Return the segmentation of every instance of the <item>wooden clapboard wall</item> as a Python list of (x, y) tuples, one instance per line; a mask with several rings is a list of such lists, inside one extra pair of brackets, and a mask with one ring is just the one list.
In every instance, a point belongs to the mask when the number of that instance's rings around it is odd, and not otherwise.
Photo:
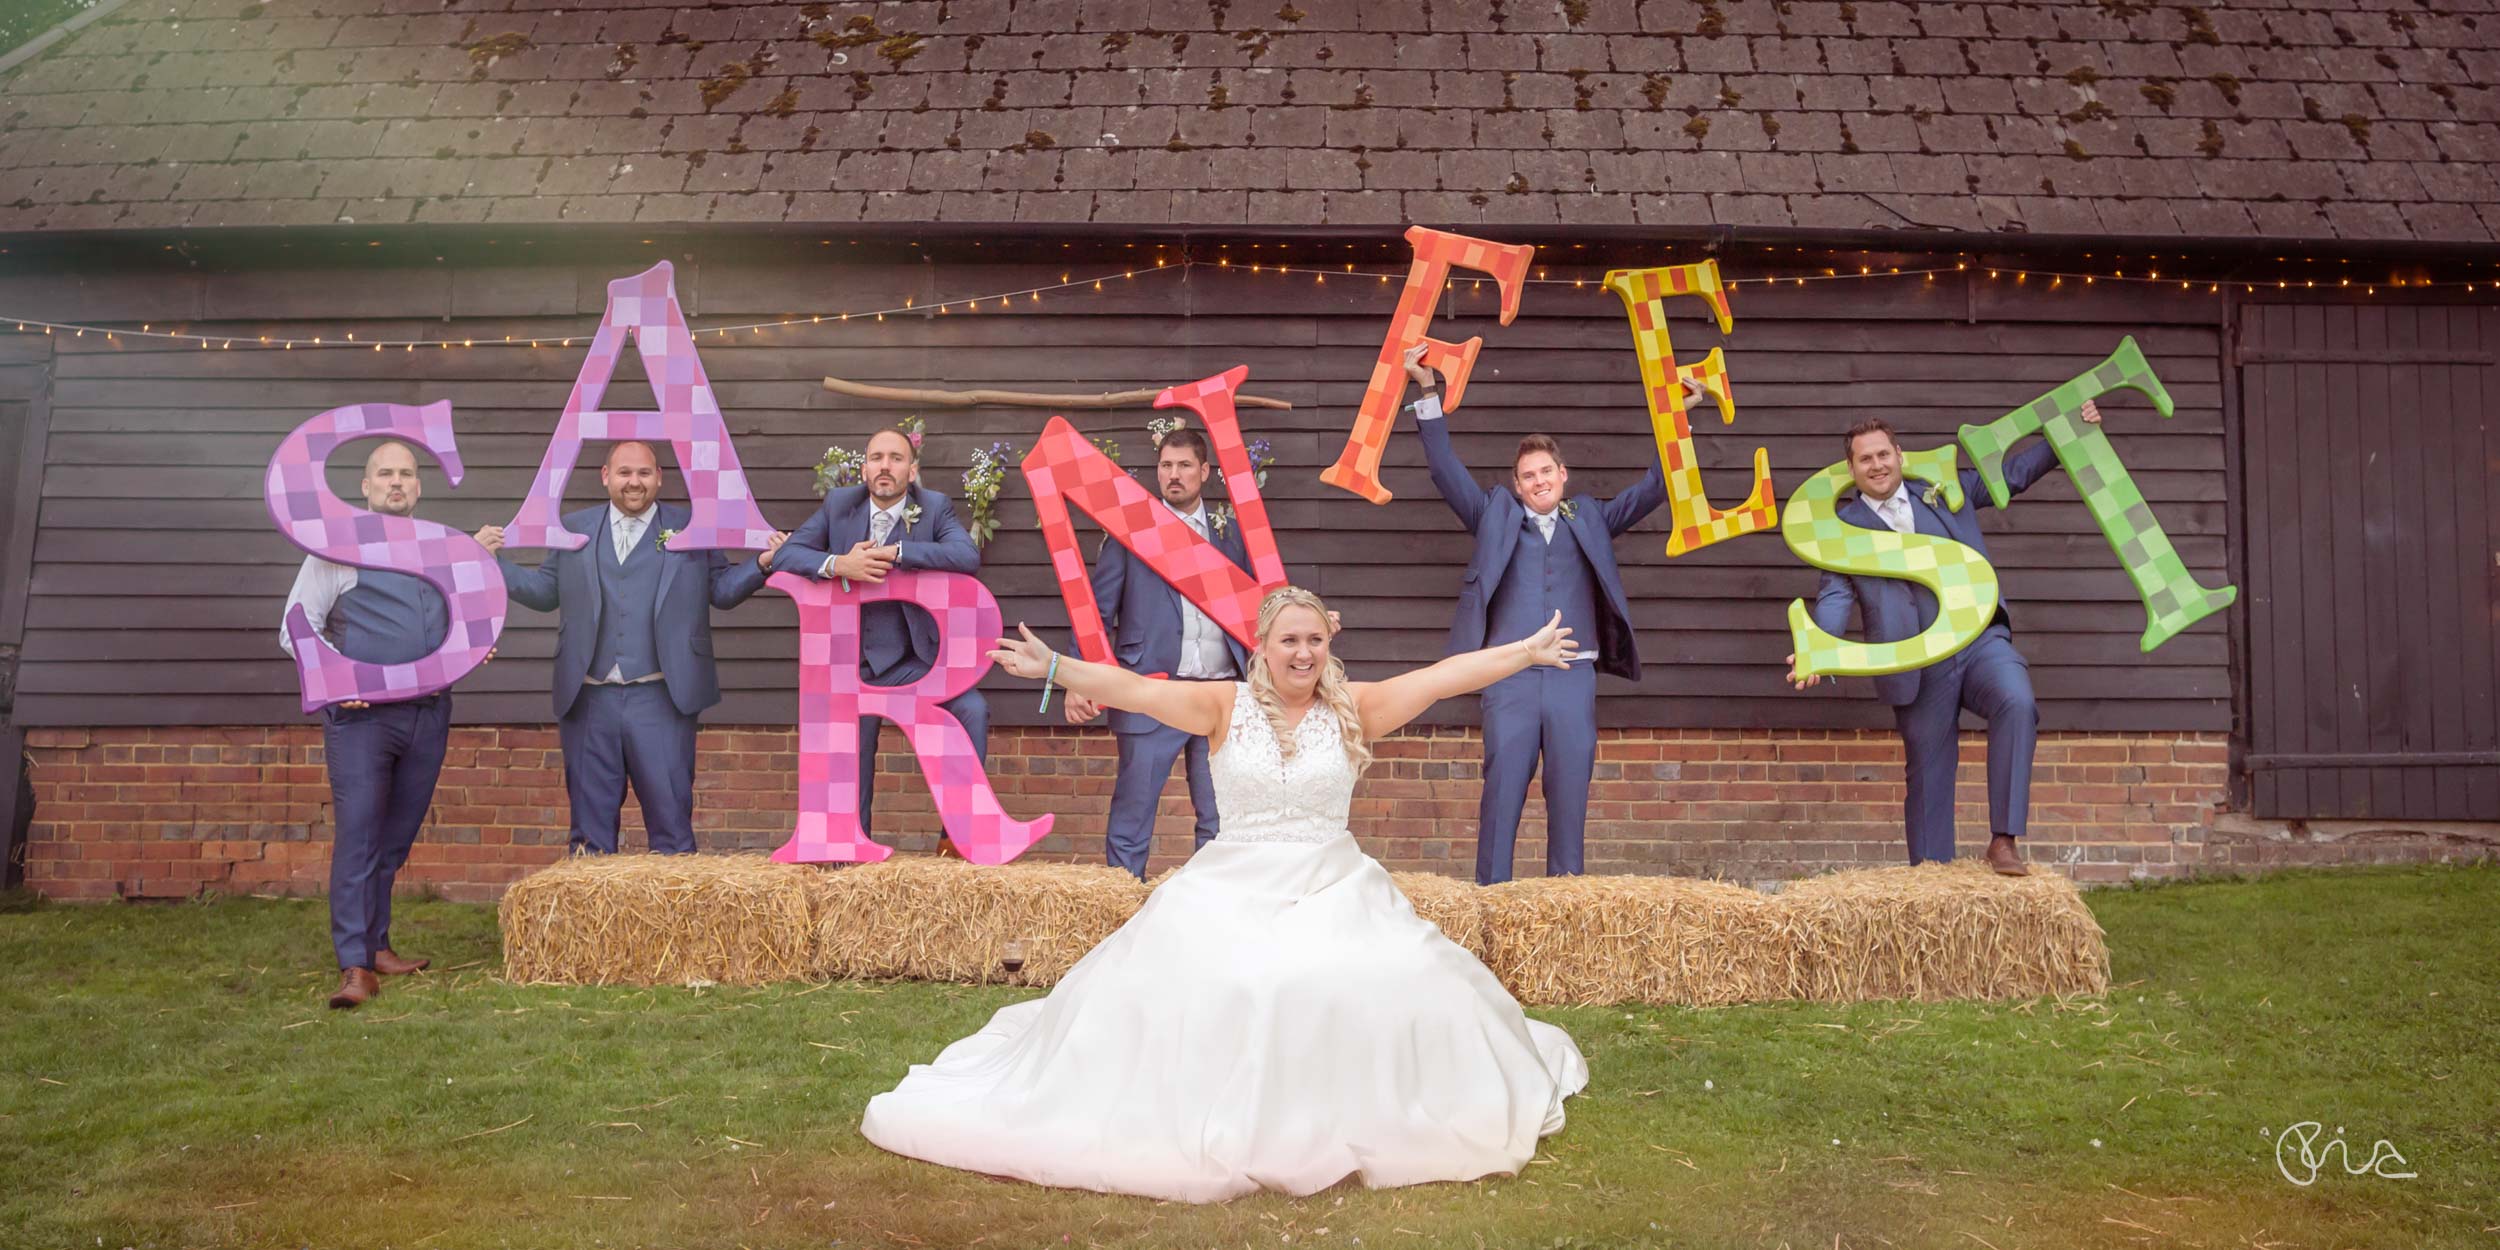
[[(211, 350), (57, 335), (17, 716), (26, 724), (250, 724), (296, 719), (293, 673), (275, 643), (281, 604), (300, 556), (270, 527), (260, 495), (261, 468), (282, 433), (329, 406), (450, 399), (470, 475), (456, 491), (434, 476), (420, 514), (464, 529), (509, 518), (543, 452), (612, 279), (649, 262), (623, 248), (614, 261), (571, 265), (0, 276), (6, 304), (96, 319), (183, 321), (248, 338), (288, 332), (474, 338), (481, 346), (452, 352)], [(1394, 300), (1394, 283), (1248, 272), (1241, 266), (1148, 274), (966, 314), (901, 316), (701, 340), (703, 357), (767, 515), (793, 528), (813, 506), (810, 467), (830, 442), (853, 443), (900, 412), (824, 393), (821, 374), (896, 384), (1090, 390), (1183, 382), (1245, 363), (1251, 392), (1291, 400), (1291, 412), (1245, 410), (1246, 429), (1280, 457), (1266, 489), (1292, 576), (1325, 594), (1356, 630), (1343, 647), (1358, 676), (1436, 658), (1470, 545), (1432, 489), (1405, 421), (1384, 469), (1397, 500), (1379, 508), (1316, 481), (1342, 444)], [(1696, 299), (1671, 303), (1680, 358), (1726, 346), (1740, 409), (1733, 427), (1707, 422), (1698, 442), (1715, 504), (1741, 498), (1753, 447), (1767, 446), (1781, 496), (1840, 455), (1838, 432), (1858, 416), (1885, 416), (1922, 446), (1998, 416), (2095, 363), (2133, 332), (2179, 403), (2169, 422), (2132, 397), (2112, 403), (2113, 438), (2199, 580), (2226, 581), (2227, 507), (2218, 302), (2155, 291), (2048, 291), (1973, 274), (1739, 290), (1735, 334), (1722, 339)], [(2050, 729), (2225, 731), (2232, 727), (2227, 633), (2216, 617), (2149, 657), (2136, 650), (2144, 616), (2129, 582), (2062, 475), (1986, 521)], [(1862, 682), (1800, 695), (1781, 683), (1787, 601), (1814, 593), (1816, 575), (1767, 534), (1665, 559), (1663, 512), (1617, 544), (1648, 670), (1642, 683), (1602, 682), (1599, 719), (1614, 726), (1889, 726)], [(1528, 298), (1512, 326), (1496, 325), (1492, 288), (1454, 290), (1438, 333), (1487, 339), (1465, 406), (1452, 417), (1458, 445), (1486, 482), (1505, 476), (1513, 441), (1530, 429), (1562, 438), (1579, 488), (1610, 495), (1646, 469), (1651, 440), (1622, 307), (1585, 272), (1555, 269)], [(1039, 285), (1120, 264), (840, 264), (794, 242), (785, 256), (679, 263), (680, 290), (697, 323), (938, 300)], [(785, 722), (793, 716), (793, 609), (770, 591), (715, 620), (728, 723)], [(516, 609), (498, 659), (459, 688), (464, 719), (545, 721), (552, 618)], [(1066, 623), (1021, 478), (1011, 481), (983, 575), (1013, 622)], [(953, 495), (969, 449), (1000, 438), (1028, 445), (1044, 411), (930, 409), (926, 482)], [(1118, 434), (1134, 466), (1152, 461), (1141, 411), (1074, 414), (1085, 431)], [(1005, 724), (1034, 718), (1031, 687), (991, 676), (995, 717)], [(609, 396), (612, 408), (650, 402), (630, 359)], [(569, 502), (596, 502), (595, 451), (573, 477)], [(499, 344), (572, 334), (574, 348)], [(332, 480), (352, 500), (356, 467), (340, 464)], [(1473, 701), (1456, 701), (1435, 718), (1471, 721)]]

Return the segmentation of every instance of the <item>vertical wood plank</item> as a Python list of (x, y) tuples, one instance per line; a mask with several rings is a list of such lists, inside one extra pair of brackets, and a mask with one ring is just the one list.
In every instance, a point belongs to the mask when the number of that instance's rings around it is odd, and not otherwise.
[[(2335, 620), (2331, 581), (2333, 545), (2320, 493), (2332, 479), (2332, 414), (2326, 398), (2333, 370), (2322, 362), (2301, 365), (2293, 466), (2285, 482), (2285, 512), (2299, 538), (2294, 553), (2301, 572), (2293, 603), (2300, 620), (2300, 645), (2287, 691), (2298, 691), (2302, 717), (2299, 753), (2324, 753), (2338, 750), (2333, 660)], [(2329, 336), (2329, 308), (2306, 306), (2296, 309), (2297, 346), (2315, 359), (2339, 339)], [(2342, 809), (2339, 770), (2319, 769), (2307, 772), (2308, 815), (2329, 815)], [(2302, 674), (2325, 674), (2326, 680), (2304, 680)]]
[[(2423, 609), (2426, 620), (2427, 650), (2449, 677), (2430, 688), (2432, 736), (2428, 750), (2459, 749), (2466, 738), (2466, 712), (2471, 658), (2461, 654), (2466, 630), (2455, 609), (2458, 599), (2456, 571), (2468, 544), (2459, 543), (2459, 480), (2472, 475), (2474, 466), (2457, 462), (2461, 451), (2457, 431), (2471, 400), (2460, 386), (2469, 371), (2453, 367), (2436, 369), (2439, 385), (2427, 396), (2422, 415), (2426, 459), (2422, 495)], [(2434, 770), (2439, 798), (2436, 810), (2453, 810), (2465, 801), (2465, 778), (2449, 769)]]
[[(2346, 417), (2358, 435), (2358, 454), (2353, 466), (2357, 488), (2338, 510), (2343, 528), (2357, 531), (2362, 555), (2352, 578), (2343, 579), (2347, 595), (2357, 591), (2362, 630), (2343, 644), (2360, 644), (2356, 660), (2360, 749), (2375, 755), (2402, 751), (2402, 646), (2396, 609), (2398, 552), (2407, 544), (2393, 494), (2391, 419), (2394, 409), (2419, 396), (2416, 381), (2425, 367), (2411, 364), (2363, 363), (2353, 368), (2355, 400)], [(2419, 345), (2416, 308), (2372, 305), (2359, 308), (2361, 350), (2410, 352)], [(2401, 768), (2365, 769), (2365, 806), (2354, 814), (2395, 816), (2402, 808)]]
[[(2441, 403), (2449, 369), (2437, 367), (2398, 370), (2388, 409), (2390, 474), (2389, 521), (2397, 529), (2393, 586), (2386, 607), (2397, 616), (2397, 682), (2399, 711), (2394, 750), (2413, 752), (2429, 751), (2434, 740), (2431, 711), (2440, 672), (2430, 661), (2429, 594), (2425, 581), (2423, 470), (2426, 458), (2440, 453), (2435, 441), (2426, 439), (2429, 411)], [(2412, 819), (2430, 819), (2438, 809), (2436, 769), (2412, 768), (2394, 770), (2399, 793), (2394, 807), (2379, 814)], [(2449, 349), (2450, 309), (2427, 309), (2419, 318), (2418, 344), (2425, 350)]]
[[(2278, 365), (2254, 364), (2236, 368), (2241, 377), (2237, 421), (2242, 468), (2245, 557), (2243, 612), (2247, 642), (2241, 679), (2247, 702), (2241, 729), (2252, 755), (2277, 751), (2275, 662), (2277, 654), (2275, 621), (2278, 590), (2274, 582), (2275, 528), (2272, 524), (2269, 463), (2280, 437), (2274, 410)], [(2279, 770), (2267, 769), (2252, 773), (2250, 798), (2254, 812), (2266, 816), (2281, 809), (2282, 790)], [(2240, 343), (2251, 346), (2266, 344), (2278, 309), (2261, 305), (2241, 308)]]
[[(2317, 522), (2326, 540), (2318, 592), (2328, 613), (2326, 633), (2312, 642), (2335, 676), (2331, 696), (2331, 751), (2352, 754), (2364, 753), (2368, 746), (2362, 688), (2366, 679), (2367, 625), (2363, 607), (2365, 558), (2362, 533), (2367, 518), (2357, 514), (2361, 496), (2360, 428), (2368, 419), (2359, 406), (2358, 366), (2330, 366), (2323, 413), (2326, 454), (2314, 483), (2318, 490), (2304, 497), (2304, 511), (2320, 513)], [(2383, 308), (2343, 306), (2328, 308), (2328, 343), (2351, 343), (2367, 350), (2372, 339), (2383, 343)], [(2367, 812), (2369, 775), (2359, 767), (2338, 769), (2336, 815), (2355, 818)]]
[[(2462, 469), (2457, 511), (2462, 557), (2456, 567), (2456, 616), (2461, 630), (2460, 650), (2466, 654), (2461, 684), (2466, 694), (2464, 750), (2500, 750), (2500, 625), (2500, 428), (2500, 417), (2492, 409), (2500, 400), (2500, 367), (2457, 368), (2459, 401), (2451, 406), (2454, 454)], [(2500, 768), (2486, 766), (2466, 770), (2466, 807), (2467, 818), (2489, 819), (2500, 810)], [(2477, 342), (2486, 348), (2500, 344), (2500, 318), (2486, 307), (2475, 320)]]

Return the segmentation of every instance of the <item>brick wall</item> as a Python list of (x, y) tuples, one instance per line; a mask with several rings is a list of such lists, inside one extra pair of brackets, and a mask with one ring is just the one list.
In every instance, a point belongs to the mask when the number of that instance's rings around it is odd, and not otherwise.
[[(54, 898), (166, 897), (201, 891), (319, 893), (326, 881), (330, 802), (316, 728), (43, 729), (28, 733), (39, 803), (29, 849), (29, 883)], [(1891, 734), (1854, 731), (1618, 730), (1602, 734), (1589, 826), (1588, 867), (1595, 872), (1675, 873), (1761, 883), (1846, 866), (1901, 863), (1899, 743)], [(2225, 814), (2226, 744), (2217, 734), (2050, 734), (2039, 743), (2029, 854), (2089, 882), (2178, 875), (2204, 867), (2489, 853), (2489, 830), (2322, 840)], [(483, 899), (562, 853), (567, 807), (553, 728), (457, 728), (429, 822), (400, 881), (457, 898)], [(1413, 732), (1384, 743), (1355, 803), (1355, 831), (1392, 868), (1471, 874), (1481, 739), (1470, 729)], [(1109, 733), (1051, 727), (996, 730), (990, 772), (1011, 813), (1058, 812), (1058, 828), (1033, 857), (1098, 863), (1115, 759)], [(795, 736), (789, 729), (722, 727), (701, 734), (697, 823), (705, 849), (769, 850), (784, 838), (794, 806)], [(900, 736), (888, 730), (878, 836), (907, 854), (933, 851), (937, 824)], [(1973, 850), (1986, 826), (1982, 738), (1966, 735), (1962, 796), (1963, 847)], [(1167, 790), (1155, 849), (1156, 871), (1185, 857), (1190, 847), (1186, 789), (1177, 776)], [(1517, 858), (1524, 876), (1542, 871), (1542, 803), (1532, 796)], [(626, 846), (639, 845), (638, 821), (628, 803)]]

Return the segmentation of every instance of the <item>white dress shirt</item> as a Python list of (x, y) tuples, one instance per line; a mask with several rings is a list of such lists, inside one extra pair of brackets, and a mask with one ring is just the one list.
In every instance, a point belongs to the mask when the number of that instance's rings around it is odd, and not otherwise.
[[(1181, 657), (1175, 677), (1188, 679), (1209, 680), (1229, 678), (1236, 674), (1223, 630), (1184, 596), (1181, 601), (1182, 627)], [(1197, 508), (1185, 514), (1165, 501), (1165, 506), (1203, 538), (1211, 538), (1205, 506), (1202, 499)]]
[(357, 585), (359, 570), (355, 567), (308, 555), (304, 561), (288, 597), (286, 610), (282, 610), (279, 644), (288, 655), (293, 656), (293, 641), (287, 634), (284, 621), (294, 607), (302, 605), (313, 630), (327, 638), (331, 637), (327, 628), (328, 617), (339, 597)]
[(1860, 494), (1878, 518), (1897, 533), (1907, 535), (1915, 533), (1915, 519), (1905, 479), (1888, 498), (1877, 500)]

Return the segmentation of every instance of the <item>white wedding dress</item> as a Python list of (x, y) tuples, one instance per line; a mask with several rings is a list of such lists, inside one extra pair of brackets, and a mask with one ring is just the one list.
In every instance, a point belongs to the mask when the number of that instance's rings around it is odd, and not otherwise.
[(1354, 779), (1334, 716), (1316, 706), (1295, 731), (1296, 754), (1288, 761), (1245, 685), (1238, 685), (1234, 714), (1212, 766), (1223, 831), (1158, 888), (1132, 920), (1086, 955), (1046, 998), (1013, 1005), (869, 1102), (861, 1131), (883, 1149), (952, 1167), (1050, 1185), (1192, 1202), (1219, 1201), (1265, 1189), (1302, 1196), (1357, 1175), (1373, 1189), (1518, 1171), (1564, 1120), (1562, 1101), (1587, 1084), (1586, 1062), (1562, 1029), (1529, 1019), (1486, 967), (1424, 919), (1346, 830)]

